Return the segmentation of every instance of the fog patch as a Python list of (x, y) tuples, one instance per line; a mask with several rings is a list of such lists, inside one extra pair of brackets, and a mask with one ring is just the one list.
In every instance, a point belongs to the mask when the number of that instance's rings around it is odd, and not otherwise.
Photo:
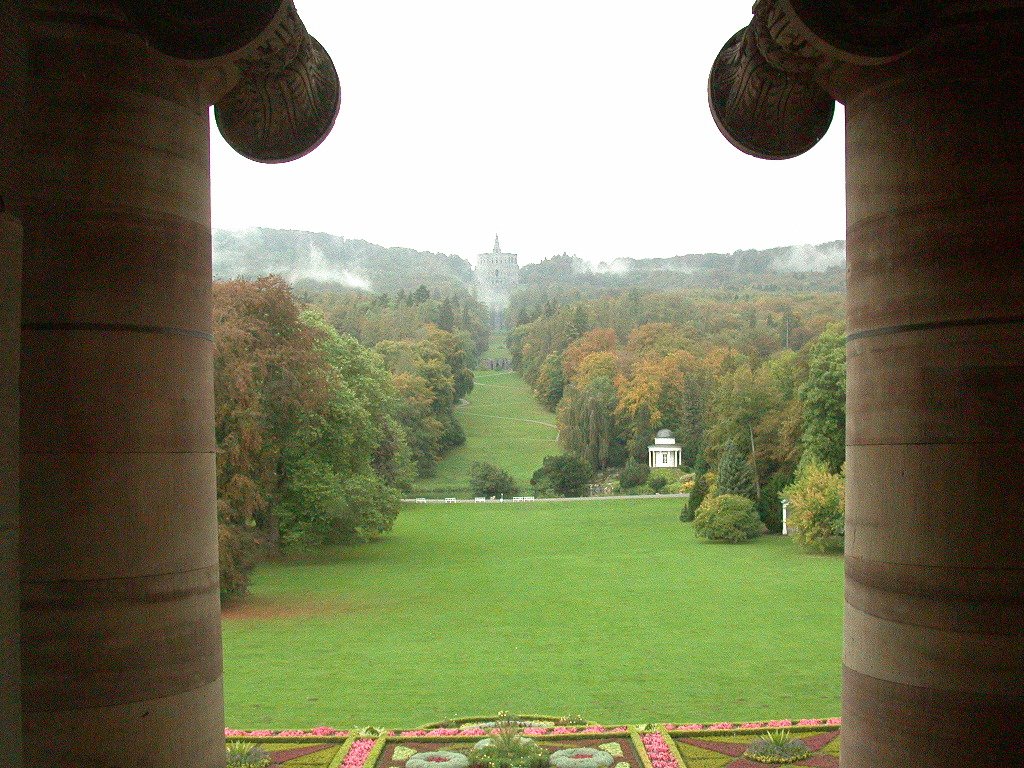
[(351, 271), (330, 265), (323, 252), (316, 245), (311, 243), (306, 264), (292, 268), (283, 275), (290, 284), (306, 281), (338, 284), (347, 287), (365, 291), (372, 291), (372, 286), (369, 280)]
[(842, 267), (845, 263), (846, 257), (845, 242), (839, 242), (816, 245), (801, 245), (793, 246), (783, 249), (782, 253), (773, 258), (771, 268), (776, 271), (783, 272), (824, 272), (834, 267)]

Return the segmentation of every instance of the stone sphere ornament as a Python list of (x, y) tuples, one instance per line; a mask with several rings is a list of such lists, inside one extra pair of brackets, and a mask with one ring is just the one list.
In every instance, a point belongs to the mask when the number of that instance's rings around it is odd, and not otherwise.
[(406, 768), (469, 768), (470, 762), (466, 755), (455, 752), (442, 750), (417, 753), (406, 761)]
[(591, 748), (571, 748), (559, 750), (550, 755), (550, 764), (555, 768), (611, 768), (615, 761), (614, 757), (604, 750)]

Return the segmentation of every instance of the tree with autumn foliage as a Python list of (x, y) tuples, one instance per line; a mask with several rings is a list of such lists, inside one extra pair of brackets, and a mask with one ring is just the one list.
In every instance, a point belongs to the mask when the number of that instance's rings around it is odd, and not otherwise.
[(826, 464), (812, 454), (808, 454), (797, 472), (795, 480), (784, 492), (789, 502), (789, 521), (793, 528), (793, 535), (802, 545), (811, 551), (825, 553), (842, 553), (844, 546), (845, 522), (845, 478), (842, 472), (832, 474)]
[(236, 280), (214, 283), (215, 383), (215, 419), (222, 586), (225, 596), (242, 594), (263, 546), (296, 546), (344, 541), (388, 530), (397, 513), (399, 489), (407, 486), (411, 475), (404, 432), (393, 414), (399, 407), (398, 395), (381, 358), (328, 326), (318, 312), (303, 312), (286, 282), (275, 276), (252, 281)]
[[(647, 446), (658, 429), (671, 428), (682, 447), (684, 465), (719, 467), (730, 443), (753, 475), (751, 497), (768, 528), (778, 531), (781, 521), (780, 491), (790, 483), (803, 453), (819, 455), (833, 470), (841, 460), (844, 383), (843, 351), (838, 323), (843, 317), (843, 304), (832, 294), (779, 295), (752, 291), (737, 293), (703, 290), (652, 291), (630, 290), (582, 298), (579, 292), (555, 288), (528, 290), (514, 296), (510, 315), (517, 320), (508, 342), (515, 363), (544, 405), (556, 411), (563, 449), (597, 469), (622, 466), (629, 457), (645, 462)], [(696, 477), (698, 489), (708, 478)]]

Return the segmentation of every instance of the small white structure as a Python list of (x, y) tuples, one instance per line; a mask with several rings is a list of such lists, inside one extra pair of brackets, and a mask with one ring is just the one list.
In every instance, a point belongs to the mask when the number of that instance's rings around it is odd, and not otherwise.
[(676, 443), (673, 433), (667, 429), (661, 429), (655, 437), (655, 444), (649, 447), (649, 467), (654, 468), (676, 468), (681, 466), (681, 456), (682, 450), (680, 445)]

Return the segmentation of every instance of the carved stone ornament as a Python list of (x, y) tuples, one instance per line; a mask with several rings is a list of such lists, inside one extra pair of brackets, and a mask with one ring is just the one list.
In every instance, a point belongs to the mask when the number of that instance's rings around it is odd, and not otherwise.
[(239, 61), (240, 78), (238, 84), (215, 105), (215, 119), (223, 137), (240, 154), (257, 162), (278, 163), (296, 159), (315, 149), (331, 132), (340, 108), (340, 86), (338, 74), (328, 53), (305, 29), (290, 1), (288, 11), (251, 57)]
[[(732, 37), (719, 54), (712, 69), (709, 81), (709, 104), (716, 124), (725, 137), (740, 150), (762, 159), (787, 159), (804, 153), (818, 143), (830, 127), (835, 111), (835, 101), (813, 77), (814, 70), (826, 64), (809, 49), (793, 43), (795, 51), (787, 53), (785, 48), (769, 43), (763, 21), (758, 21)], [(773, 65), (763, 52), (767, 48)]]
[(166, 55), (192, 63), (205, 85), (207, 98), (215, 103), (215, 119), (223, 137), (236, 151), (255, 162), (276, 163), (297, 159), (316, 148), (330, 134), (340, 109), (340, 86), (338, 74), (326, 49), (307, 32), (291, 0), (120, 0), (122, 8), (151, 46)]
[(756, 0), (753, 9), (754, 17), (750, 25), (733, 36), (720, 52), (712, 68), (709, 83), (709, 105), (719, 131), (736, 147), (751, 155), (766, 159), (788, 159), (808, 151), (824, 137), (834, 116), (835, 101), (822, 84), (838, 65), (870, 66), (888, 63), (912, 50), (934, 27), (936, 16), (932, 0), (767, 0)]

